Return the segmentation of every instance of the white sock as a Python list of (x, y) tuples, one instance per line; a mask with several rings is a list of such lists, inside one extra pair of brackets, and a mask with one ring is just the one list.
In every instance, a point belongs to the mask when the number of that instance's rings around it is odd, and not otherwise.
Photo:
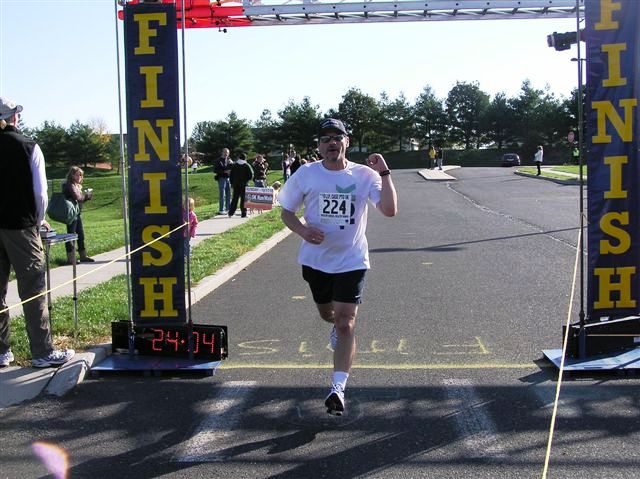
[(340, 386), (343, 391), (346, 389), (346, 385), (348, 377), (349, 377), (349, 373), (340, 371), (334, 371), (333, 373), (332, 382), (335, 386), (336, 385)]

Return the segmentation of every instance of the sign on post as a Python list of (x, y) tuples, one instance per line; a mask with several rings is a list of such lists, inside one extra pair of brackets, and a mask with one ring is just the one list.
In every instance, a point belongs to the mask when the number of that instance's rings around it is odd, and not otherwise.
[(274, 198), (274, 190), (271, 188), (247, 187), (245, 191), (245, 207), (249, 209), (270, 210), (273, 208)]

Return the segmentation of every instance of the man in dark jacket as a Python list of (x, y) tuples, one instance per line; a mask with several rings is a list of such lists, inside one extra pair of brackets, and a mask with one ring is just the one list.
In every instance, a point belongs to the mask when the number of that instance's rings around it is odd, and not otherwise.
[(10, 267), (15, 271), (21, 300), (26, 302), (23, 307), (33, 366), (38, 367), (58, 366), (70, 360), (75, 355), (73, 350), (54, 350), (51, 335), (50, 321), (46, 307), (45, 295), (29, 300), (45, 291), (45, 259), (39, 228), (51, 229), (44, 218), (48, 201), (44, 157), (38, 145), (21, 134), (16, 127), (23, 107), (8, 99), (0, 97), (0, 120), (6, 121), (6, 127), (0, 131), (0, 149), (3, 159), (0, 165), (0, 366), (7, 366), (15, 359), (10, 347), (10, 316), (6, 301)]
[(247, 210), (245, 207), (245, 193), (247, 184), (253, 177), (253, 170), (246, 160), (246, 156), (243, 152), (238, 155), (238, 160), (233, 164), (230, 175), (230, 180), (233, 191), (233, 194), (228, 214), (231, 218), (235, 213), (238, 203), (240, 199), (241, 217), (247, 217)]

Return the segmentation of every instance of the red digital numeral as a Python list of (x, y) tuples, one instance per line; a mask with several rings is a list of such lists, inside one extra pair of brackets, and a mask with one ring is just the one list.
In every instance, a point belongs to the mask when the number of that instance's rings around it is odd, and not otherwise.
[[(167, 331), (167, 335), (166, 340), (165, 338), (166, 343), (172, 343), (174, 346), (174, 351), (177, 352), (179, 347), (178, 343), (179, 341), (179, 332), (175, 331)], [(176, 335), (173, 338), (172, 335)]]
[(198, 332), (194, 331), (192, 333), (193, 344), (194, 350), (193, 349), (193, 354), (197, 354), (199, 350), (199, 338), (200, 336)]
[(154, 333), (159, 335), (159, 337), (155, 337), (152, 341), (152, 350), (155, 351), (162, 351), (162, 344), (164, 337), (164, 331), (161, 329), (151, 329)]
[(210, 353), (213, 354), (214, 352), (215, 337), (214, 333), (211, 333), (210, 337), (210, 341), (207, 341), (207, 334), (203, 333), (202, 343), (205, 345), (209, 345), (210, 347)]

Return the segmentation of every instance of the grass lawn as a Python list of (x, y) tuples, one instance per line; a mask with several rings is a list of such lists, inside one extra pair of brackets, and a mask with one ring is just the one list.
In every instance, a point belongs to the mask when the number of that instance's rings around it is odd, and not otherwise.
[[(551, 170), (558, 171), (579, 175), (580, 171), (579, 165), (564, 165), (560, 166), (554, 166)], [(583, 164), (583, 176), (586, 177), (587, 173), (587, 168)]]
[[(578, 179), (561, 173), (554, 173), (554, 171), (557, 168), (555, 167), (551, 169), (542, 169), (541, 176), (549, 178), (557, 179), (562, 180), (576, 180)], [(537, 169), (534, 167), (519, 167), (517, 171), (528, 174), (533, 175), (537, 175)], [(572, 173), (573, 171), (567, 170), (568, 173)], [(564, 168), (563, 166), (558, 168)], [(564, 171), (563, 169), (559, 171)], [(576, 173), (577, 175), (577, 168)]]

